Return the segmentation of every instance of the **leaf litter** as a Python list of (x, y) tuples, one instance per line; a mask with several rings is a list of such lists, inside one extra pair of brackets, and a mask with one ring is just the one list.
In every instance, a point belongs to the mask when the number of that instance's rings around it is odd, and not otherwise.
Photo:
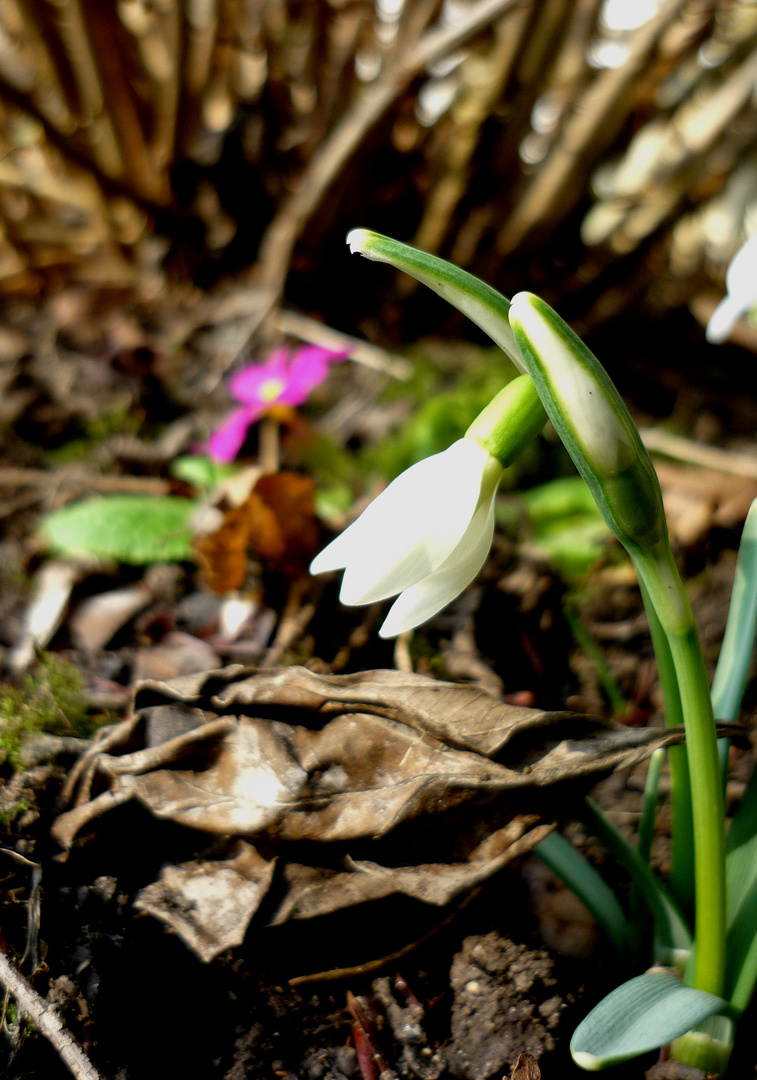
[[(576, 803), (564, 799), (565, 783), (537, 787), (526, 784), (527, 770), (537, 763), (546, 775), (561, 743), (574, 744), (579, 722), (551, 712), (552, 738), (547, 737), (547, 724), (522, 727), (500, 745), (475, 742), (472, 733), (461, 737), (454, 729), (465, 720), (465, 706), (450, 715), (448, 727), (441, 726), (441, 711), (420, 730), (408, 722), (409, 739), (398, 738), (407, 720), (408, 700), (394, 712), (376, 712), (376, 703), (387, 686), (374, 687), (374, 699), (354, 701), (334, 698), (336, 683), (330, 683), (334, 713), (301, 708), (289, 689), (279, 702), (263, 700), (213, 702), (209, 688), (183, 704), (177, 697), (138, 698), (139, 723), (125, 740), (106, 743), (112, 732), (103, 733), (86, 763), (89, 779), (82, 772), (74, 796), (86, 817), (99, 798), (104, 817), (89, 817), (77, 835), (65, 878), (76, 895), (89, 897), (81, 908), (75, 903), (77, 950), (84, 948), (88, 967), (81, 970), (82, 956), (56, 927), (66, 906), (65, 894), (55, 887), (53, 867), (45, 866), (43, 930), (50, 957), (67, 965), (79, 1014), (69, 1013), (68, 1021), (104, 1063), (108, 1036), (101, 1033), (109, 1011), (91, 988), (98, 979), (119, 986), (118, 1021), (121, 1025), (127, 992), (120, 987), (121, 966), (97, 959), (97, 936), (123, 932), (130, 946), (153, 927), (152, 949), (141, 949), (141, 967), (130, 985), (141, 1006), (147, 992), (145, 977), (161, 987), (158, 999), (162, 1016), (174, 998), (182, 1032), (193, 1015), (190, 997), (196, 993), (205, 1002), (197, 1023), (205, 1025), (211, 986), (230, 979), (233, 965), (245, 964), (245, 991), (278, 1001), (274, 986), (265, 982), (255, 962), (268, 934), (302, 932), (322, 939), (325, 964), (340, 963), (346, 925), (355, 938), (353, 954), (370, 957), (381, 951), (372, 929), (361, 929), (364, 913), (380, 903), (382, 912), (398, 899), (420, 906), (474, 896), (480, 882), (533, 843), (539, 829), (576, 812)], [(300, 568), (290, 563), (285, 573), (276, 551), (263, 553), (251, 535), (255, 529), (264, 540), (271, 536), (281, 552), (275, 533), (283, 518), (277, 513), (273, 531), (266, 505), (252, 510), (253, 528), (235, 552), (218, 545), (242, 586), (239, 594), (224, 576), (226, 569), (219, 560), (220, 592), (208, 593), (209, 578), (199, 585), (197, 572), (188, 565), (156, 565), (134, 584), (137, 573), (100, 563), (96, 566), (67, 563), (59, 576), (40, 591), (46, 641), (73, 658), (84, 668), (88, 694), (127, 691), (126, 684), (148, 676), (155, 682), (189, 670), (206, 671), (217, 666), (219, 657), (256, 659), (264, 655), (269, 637), (275, 633), (275, 650), (266, 654), (265, 664), (278, 654), (280, 662), (305, 661), (335, 671), (391, 663), (391, 652), (377, 648), (372, 636), (380, 613), (346, 614), (335, 605), (336, 590), (330, 583), (322, 593), (308, 585), (288, 613), (282, 602), (289, 573), (297, 586)], [(589, 694), (596, 677), (593, 669), (567, 674), (561, 667), (563, 591), (542, 554), (532, 554), (504, 521), (499, 544), (479, 585), (417, 635), (407, 659), (420, 670), (457, 679), (473, 679), (514, 700), (562, 703), (566, 686), (580, 691), (569, 703), (579, 710), (604, 710), (601, 694)], [(219, 776), (218, 763), (222, 757), (235, 784), (259, 781), (250, 747), (254, 737), (280, 754), (271, 773), (278, 784), (288, 768), (295, 779), (292, 823), (274, 815), (258, 829), (222, 836), (164, 816), (173, 831), (165, 832), (160, 821), (150, 822), (135, 786), (139, 783), (160, 795), (158, 774), (172, 774), (172, 780)], [(318, 829), (340, 825), (337, 805), (347, 807), (347, 792), (339, 787), (341, 759), (328, 760), (329, 740), (319, 738), (330, 720), (340, 721), (329, 737), (333, 744), (354, 717), (370, 731), (359, 744), (360, 752), (384, 738), (391, 768), (405, 752), (419, 753), (412, 740), (427, 748), (438, 738), (447, 771), (432, 772), (428, 787), (418, 794), (404, 776), (409, 803), (404, 818), (392, 802), (384, 814), (397, 813), (395, 827), (340, 838), (318, 839)], [(188, 494), (185, 488), (157, 476), (112, 475), (118, 469), (134, 472), (169, 470), (168, 461), (197, 433), (199, 412), (170, 424), (164, 437), (148, 442), (150, 428), (143, 426), (137, 434), (109, 433), (90, 448), (88, 461), (109, 474), (69, 474), (52, 458), (28, 457), (32, 464), (50, 464), (45, 509), (61, 505), (79, 490), (143, 492), (143, 485), (161, 485), (160, 491)], [(614, 565), (594, 572), (592, 603), (581, 611), (598, 640), (614, 642), (606, 652), (629, 700), (645, 702), (654, 685), (654, 675), (646, 687), (633, 683), (644, 666), (645, 628), (638, 623), (638, 598)], [(290, 1034), (304, 1016), (302, 1002), (289, 993), (265, 1014), (256, 1054), (245, 1071), (242, 1065), (246, 1051), (241, 1048), (228, 1075), (257, 1076), (272, 1063), (287, 1059), (298, 1075), (321, 1077), (327, 1061), (333, 1077), (357, 1075), (352, 1047), (345, 1046), (344, 1018), (338, 1019), (334, 1045), (318, 1034), (326, 1005), (311, 1016), (312, 1039), (300, 1070), (284, 1052), (267, 1049), (282, 1028), (282, 1012), (291, 1012)], [(478, 923), (468, 924), (492, 971), (489, 980), (474, 972), (450, 986), (449, 963), (440, 975), (448, 1017), (470, 1006), (469, 1046), (481, 1041), (491, 1000), (504, 988), (505, 976), (497, 971), (497, 956), (510, 947), (492, 940)], [(13, 843), (24, 844), (43, 775), (51, 789), (62, 769), (44, 763), (27, 774), (17, 788), (11, 780), (5, 788), (11, 813), (22, 807), (11, 834)], [(740, 507), (731, 513), (725, 485), (717, 481), (697, 495), (695, 522), (699, 538), (709, 526), (730, 529)], [(504, 1024), (512, 1004), (530, 1017), (529, 1032), (540, 1025), (549, 1034), (545, 1018), (539, 1010), (554, 993), (544, 984), (544, 1001), (532, 1000), (512, 983), (498, 1000), (498, 1023)], [(449, 1074), (477, 1076), (475, 1065), (465, 1065), (460, 1054), (466, 1024), (457, 1024), (454, 1039), (446, 1029), (441, 1035), (425, 1023), (427, 1044), (421, 1047), (434, 1053), (444, 1039), (451, 1040), (443, 1055)], [(216, 1036), (215, 1047), (228, 1056), (235, 1036), (234, 1023), (248, 1025), (239, 1042), (254, 1041), (256, 1006), (235, 1008), (224, 999), (224, 1010), (234, 1017)], [(161, 1075), (160, 1066), (131, 1048), (119, 1051), (128, 1075)], [(400, 1019), (394, 1029), (389, 1000), (375, 981), (370, 989), (384, 1021), (391, 1024), (395, 1045), (407, 1050)], [(95, 758), (122, 760), (146, 750), (156, 754), (128, 773), (109, 773)], [(375, 424), (384, 414), (371, 396), (360, 390), (364, 418), (354, 440), (365, 444), (368, 421)], [(177, 584), (170, 597), (144, 588), (152, 571), (175, 571)], [(24, 541), (19, 551), (38, 584), (44, 584), (46, 563), (38, 564), (39, 549)], [(108, 587), (123, 586), (125, 595), (116, 596), (93, 613), (85, 607), (107, 579)], [(375, 790), (362, 787), (354, 793), (353, 808), (363, 800), (378, 817), (381, 782), (374, 779)], [(41, 643), (38, 623), (26, 637), (27, 655), (17, 672), (23, 671)], [(432, 1075), (418, 1055), (402, 1057), (410, 1076)], [(666, 484), (666, 495), (692, 491), (691, 472)], [(576, 796), (604, 771), (589, 764), (575, 786)], [(436, 926), (440, 916), (427, 911), (418, 919), (416, 937), (422, 939), (429, 923)], [(498, 789), (502, 769), (521, 775), (520, 787)], [(500, 1075), (509, 1071), (520, 1080), (514, 1061), (520, 1045), (497, 1065)], [(288, 444), (285, 464), (314, 471), (308, 460), (297, 458)], [(626, 622), (618, 622), (618, 592), (630, 598)], [(720, 635), (708, 619), (701, 620), (713, 651)], [(233, 608), (242, 635), (230, 630), (223, 615), (227, 607)], [(352, 503), (348, 499), (328, 519), (337, 528)], [(433, 998), (422, 984), (415, 988), (426, 1004), (426, 1015), (434, 1013)], [(181, 1040), (171, 1033), (165, 1040), (167, 1053), (179, 1054)], [(130, 857), (131, 871), (108, 878), (99, 862), (116, 872)], [(169, 705), (171, 710), (149, 714), (154, 727), (147, 738), (147, 708)], [(369, 783), (366, 769), (346, 774), (349, 782)], [(521, 876), (503, 878), (509, 914), (510, 892)], [(124, 840), (124, 850), (105, 851), (113, 834)], [(484, 987), (479, 1001), (465, 989), (471, 980)], [(219, 798), (215, 813), (232, 810), (234, 799)], [(15, 533), (27, 518), (17, 510), (9, 523)], [(203, 951), (218, 958), (210, 967), (195, 963)], [(16, 483), (37, 483), (37, 473), (27, 469)], [(206, 494), (204, 484), (185, 478), (198, 498)], [(293, 840), (295, 822), (301, 829), (310, 821), (310, 834)], [(183, 933), (195, 955), (180, 949), (174, 942)], [(307, 948), (297, 970), (312, 971)], [(56, 736), (59, 751), (70, 759), (71, 746), (63, 747), (63, 736)], [(597, 589), (600, 578), (605, 584), (609, 604), (605, 605)], [(297, 785), (306, 772), (310, 802)], [(536, 972), (541, 958), (532, 950), (527, 960)], [(688, 545), (695, 530), (680, 528), (681, 539)], [(206, 804), (218, 795), (211, 787), (202, 788)], [(14, 940), (11, 919), (3, 916), (4, 931)], [(304, 616), (315, 608), (316, 614), (306, 634)], [(130, 390), (137, 402), (143, 371)], [(13, 598), (22, 591), (13, 581), (5, 596)], [(141, 914), (134, 918), (133, 897), (138, 892)], [(97, 393), (97, 407), (102, 409), (111, 397)], [(187, 813), (197, 801), (197, 789), (184, 806)], [(477, 760), (478, 771), (467, 774), (463, 766)], [(503, 891), (498, 884), (491, 892), (500, 905)], [(95, 859), (95, 874), (86, 878), (90, 857)], [(384, 1041), (385, 1061), (397, 1061)], [(8, 646), (21, 640), (6, 629)], [(165, 916), (168, 911), (178, 912), (174, 927)], [(241, 684), (249, 674), (239, 673), (230, 680)], [(63, 977), (50, 978), (50, 995)], [(244, 937), (244, 943), (231, 954), (226, 950)], [(51, 760), (35, 756), (42, 747), (36, 739), (33, 760)], [(581, 765), (582, 750), (573, 756), (572, 765)], [(455, 914), (455, 933), (466, 916)], [(210, 357), (203, 355), (202, 371), (208, 370)], [(282, 978), (277, 965), (273, 965), (275, 983)], [(105, 652), (102, 641), (116, 631)], [(80, 401), (93, 408), (91, 393)], [(254, 484), (249, 484), (239, 504), (243, 504)], [(96, 1023), (83, 1018), (90, 1007)], [(497, 656), (494, 671), (485, 657)], [(603, 960), (595, 951), (593, 960), (600, 968)], [(348, 475), (339, 479), (348, 487), (353, 483)], [(241, 605), (246, 607), (240, 622), (236, 609)], [(149, 605), (144, 611), (135, 610), (147, 598)], [(448, 957), (461, 946), (459, 935)], [(110, 915), (99, 917), (97, 903)], [(173, 928), (174, 934), (163, 934), (163, 925)], [(131, 793), (118, 785), (133, 783)], [(16, 877), (5, 894), (11, 898)], [(270, 785), (272, 776), (263, 772), (263, 780)], [(321, 772), (312, 763), (326, 762)], [(383, 914), (378, 919), (380, 929), (385, 929)], [(284, 733), (294, 727), (297, 738)], [(522, 924), (509, 932), (523, 933)], [(745, 492), (734, 489), (743, 502)], [(230, 683), (221, 681), (218, 693)], [(183, 639), (174, 632), (190, 632)], [(303, 552), (300, 567), (309, 557)], [(185, 745), (175, 742), (186, 735)], [(289, 532), (297, 538), (298, 526)]]
[(242, 941), (262, 905), (267, 925), (312, 918), (398, 893), (441, 908), (479, 884), (542, 839), (558, 819), (566, 786), (580, 792), (608, 771), (641, 763), (653, 749), (682, 739), (676, 729), (627, 728), (599, 718), (503, 704), (475, 687), (437, 681), (422, 675), (383, 670), (341, 676), (321, 674), (296, 666), (253, 674), (238, 665), (164, 682), (146, 679), (135, 687), (133, 713), (120, 724), (102, 729), (70, 775), (64, 794), (69, 807), (55, 822), (52, 835), (66, 851), (103, 816), (132, 801), (154, 816), (218, 840), (212, 855), (175, 864), (168, 860), (158, 880), (142, 889), (135, 905), (169, 925), (204, 962)]

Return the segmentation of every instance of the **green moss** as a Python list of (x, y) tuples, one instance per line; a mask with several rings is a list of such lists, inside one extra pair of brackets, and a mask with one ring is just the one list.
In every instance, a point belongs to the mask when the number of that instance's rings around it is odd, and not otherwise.
[(30, 808), (30, 803), (26, 800), (22, 798), (0, 812), (0, 826), (6, 828), (11, 825), (14, 820)]
[(26, 738), (36, 732), (48, 732), (52, 734), (87, 737), (97, 725), (88, 714), (88, 708), (82, 694), (82, 678), (77, 668), (47, 652), (41, 656), (37, 670), (23, 678), (20, 685), (0, 682), (0, 760), (7, 760), (15, 767), (21, 767), (21, 749)]
[(102, 416), (82, 420), (78, 427), (78, 434), (63, 445), (47, 450), (47, 460), (53, 466), (59, 466), (88, 460), (109, 436), (121, 434), (137, 434), (142, 422), (141, 417), (125, 407), (120, 407)]

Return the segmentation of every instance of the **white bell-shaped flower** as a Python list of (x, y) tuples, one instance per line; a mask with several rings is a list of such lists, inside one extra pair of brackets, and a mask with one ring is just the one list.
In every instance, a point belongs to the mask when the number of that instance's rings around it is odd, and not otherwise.
[(418, 462), (399, 476), (367, 507), (363, 514), (315, 558), (310, 568), (312, 574), (345, 569), (340, 598), (347, 605), (369, 604), (399, 594), (379, 632), (382, 637), (393, 637), (424, 622), (458, 596), (475, 577), (486, 559), (492, 540), (494, 524), (494, 499), (503, 470), (499, 461), (477, 440), (463, 437), (445, 451)]
[(738, 320), (757, 305), (757, 234), (755, 234), (738, 251), (729, 265), (726, 275), (727, 295), (716, 308), (708, 323), (706, 330), (707, 341), (718, 344), (727, 340)]

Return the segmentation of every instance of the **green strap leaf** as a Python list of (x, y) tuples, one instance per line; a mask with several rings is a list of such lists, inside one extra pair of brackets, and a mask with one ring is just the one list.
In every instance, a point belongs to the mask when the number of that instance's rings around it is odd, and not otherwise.
[(613, 944), (620, 958), (624, 960), (628, 959), (631, 934), (628, 922), (623, 911), (614, 894), (599, 873), (573, 845), (560, 832), (552, 832), (535, 846), (534, 851), (580, 900), (589, 910), (599, 926), (603, 929)]
[(739, 712), (753, 652), (757, 617), (757, 499), (751, 506), (745, 522), (740, 545), (726, 628), (711, 692), (714, 714), (718, 719), (735, 720)]
[(658, 799), (659, 785), (663, 763), (665, 758), (665, 751), (660, 748), (653, 752), (650, 758), (647, 776), (645, 784), (642, 810), (637, 831), (637, 851), (645, 863), (650, 863), (651, 846), (654, 834), (654, 828)]
[(508, 320), (510, 302), (499, 292), (467, 272), (444, 260), (380, 234), (366, 229), (354, 229), (348, 234), (347, 241), (353, 254), (358, 253), (372, 260), (385, 263), (403, 271), (431, 289), (458, 309), (483, 330), (504, 351), (520, 372), (525, 373), (523, 360)]
[(757, 981), (757, 770), (753, 770), (726, 839), (727, 923), (726, 956), (726, 990), (739, 1013), (750, 1003)]
[[(757, 769), (752, 774), (733, 820), (726, 842), (727, 920), (727, 955), (726, 988), (737, 1011), (742, 1012), (752, 998), (757, 980)], [(713, 709), (719, 718), (734, 720), (739, 711), (752, 657), (757, 619), (757, 499), (750, 508), (743, 530), (725, 633), (712, 690)]]
[(630, 1059), (662, 1046), (692, 1029), (709, 1017), (728, 1009), (728, 1003), (715, 995), (688, 987), (666, 971), (651, 971), (624, 983), (600, 1002), (576, 1029), (571, 1042), (571, 1053), (577, 1064), (587, 1070), (596, 1071)]
[(609, 821), (595, 803), (587, 797), (586, 805), (590, 815), (588, 826), (631, 875), (632, 880), (652, 913), (657, 938), (662, 946), (678, 950), (690, 951), (692, 942), (691, 933), (677, 906), (661, 882), (657, 879), (639, 853)]

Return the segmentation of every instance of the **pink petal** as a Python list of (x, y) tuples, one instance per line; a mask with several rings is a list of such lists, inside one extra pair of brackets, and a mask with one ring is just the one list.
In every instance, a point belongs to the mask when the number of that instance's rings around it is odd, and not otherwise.
[(274, 351), (265, 363), (248, 365), (235, 374), (229, 381), (229, 389), (232, 395), (243, 403), (256, 407), (260, 405), (260, 387), (273, 379), (279, 381), (286, 386), (290, 380), (287, 368), (288, 350), (282, 348)]
[(233, 411), (218, 430), (212, 434), (208, 441), (207, 447), (209, 455), (216, 461), (224, 463), (233, 461), (238, 454), (246, 438), (249, 427), (260, 415), (262, 410), (247, 405)]
[(305, 401), (311, 390), (325, 380), (328, 373), (329, 364), (346, 358), (348, 354), (347, 350), (339, 352), (314, 346), (308, 346), (297, 351), (290, 362), (286, 388), (279, 398), (281, 402), (292, 405), (300, 404)]

